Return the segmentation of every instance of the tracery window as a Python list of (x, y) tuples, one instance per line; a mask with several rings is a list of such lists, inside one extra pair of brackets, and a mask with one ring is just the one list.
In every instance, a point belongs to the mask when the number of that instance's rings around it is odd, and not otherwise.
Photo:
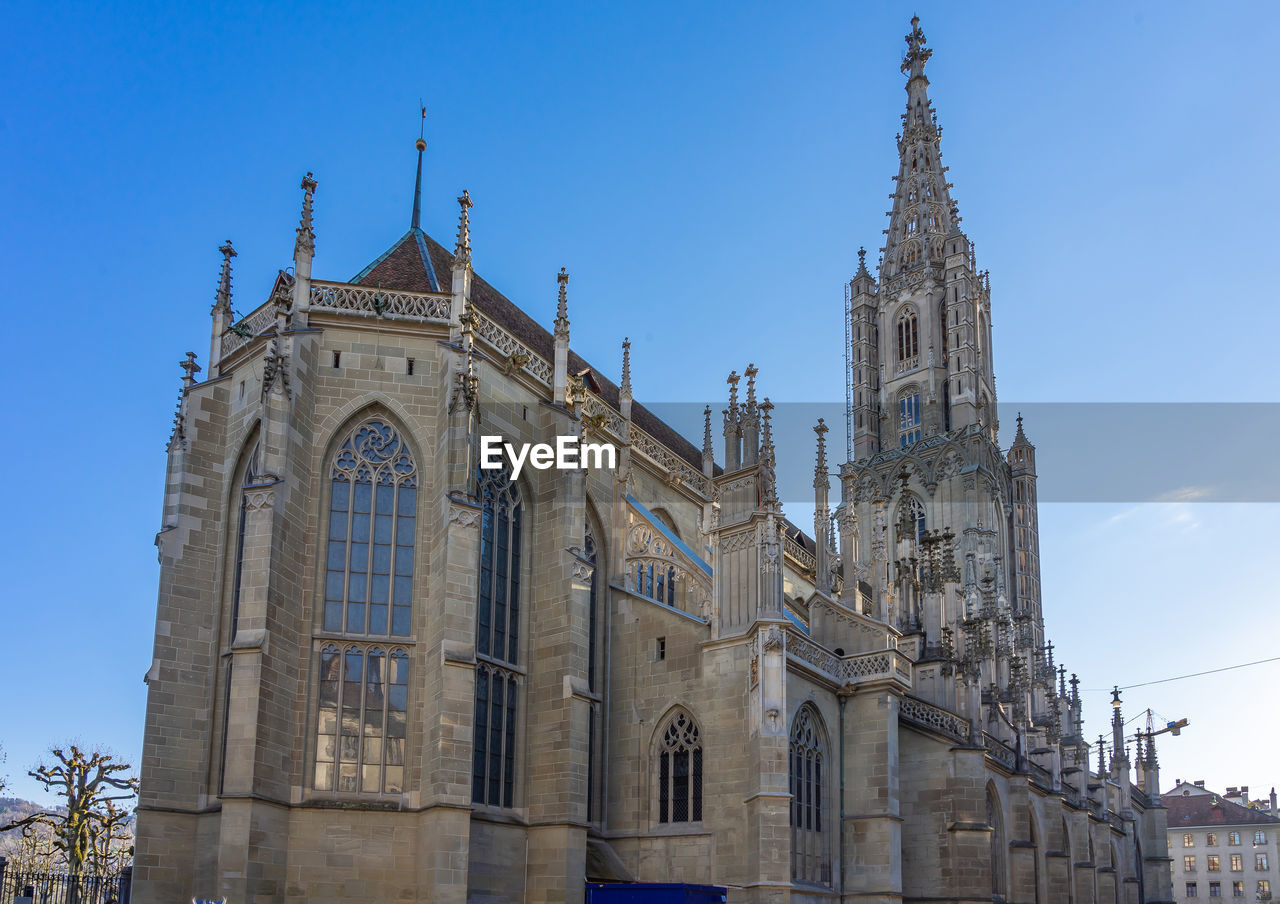
[(898, 317), (897, 326), (898, 372), (904, 372), (918, 366), (919, 362), (919, 328), (918, 319), (913, 309), (907, 308)]
[(318, 790), (371, 793), (397, 793), (403, 790), (408, 678), (408, 656), (404, 649), (392, 648), (389, 653), (381, 646), (348, 645), (342, 650), (331, 642), (320, 653), (320, 686), (314, 787)]
[(658, 816), (659, 823), (698, 822), (702, 821), (703, 750), (698, 726), (689, 712), (678, 708), (668, 719), (658, 734), (657, 766)]
[(332, 461), (330, 510), (326, 568), (323, 628), (327, 632), (398, 637), (409, 636), (415, 537), (417, 476), (415, 460), (395, 428), (375, 418), (357, 425), (342, 443)]
[(826, 736), (817, 713), (807, 704), (797, 713), (790, 736), (789, 753), (790, 790), (792, 795), (791, 817), (792, 847), (792, 880), (830, 885), (832, 880), (830, 845), (830, 816), (828, 806), (829, 790), (824, 782), (827, 751)]
[(902, 396), (899, 400), (899, 428), (900, 446), (904, 447), (916, 442), (921, 438), (921, 412), (919, 396), (916, 392)]
[(517, 668), (520, 633), (520, 600), (522, 548), (522, 506), (518, 491), (505, 469), (478, 471), (478, 493), (483, 505), (477, 597), (477, 666), (473, 747), (473, 802), (507, 808), (514, 807), (516, 743), (520, 674)]

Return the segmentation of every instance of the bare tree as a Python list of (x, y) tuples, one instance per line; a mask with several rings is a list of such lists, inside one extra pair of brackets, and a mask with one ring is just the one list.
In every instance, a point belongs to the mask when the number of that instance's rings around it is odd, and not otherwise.
[(28, 774), (59, 796), (65, 812), (49, 810), (31, 814), (9, 824), (0, 826), (0, 831), (21, 827), (25, 837), (34, 836), (41, 825), (52, 831), (54, 847), (65, 857), (69, 873), (80, 874), (86, 865), (96, 866), (105, 862), (114, 840), (118, 840), (128, 819), (128, 809), (118, 806), (119, 802), (133, 800), (137, 795), (138, 779), (124, 775), (133, 767), (117, 760), (114, 755), (97, 748), (87, 752), (72, 743), (68, 749), (54, 748), (50, 751), (56, 762), (52, 765), (40, 764)]

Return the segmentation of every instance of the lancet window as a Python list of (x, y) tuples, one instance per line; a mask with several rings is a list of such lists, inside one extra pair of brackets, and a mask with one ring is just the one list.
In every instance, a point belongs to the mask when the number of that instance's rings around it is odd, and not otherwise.
[(900, 373), (919, 366), (919, 323), (915, 311), (910, 308), (905, 308), (899, 315), (896, 328), (897, 332), (898, 369)]
[(832, 879), (829, 801), (830, 797), (827, 740), (818, 714), (807, 704), (797, 713), (790, 736), (789, 751), (789, 771), (791, 796), (792, 879), (830, 886)]
[(703, 750), (699, 728), (690, 713), (678, 708), (667, 720), (659, 731), (657, 751), (657, 807), (659, 823), (700, 822), (703, 817)]
[(397, 637), (408, 637), (410, 629), (418, 477), (414, 458), (396, 429), (380, 419), (370, 419), (353, 428), (335, 453), (330, 469), (331, 492), (327, 544), (323, 628), (326, 632)]
[(477, 665), (473, 746), (473, 775), (472, 802), (506, 808), (515, 806), (517, 727), (521, 673), (517, 666), (519, 656), (522, 561), (522, 507), (518, 489), (504, 469), (478, 471), (478, 494), (483, 505), (477, 597)]
[(408, 673), (408, 657), (405, 649), (351, 644), (342, 649), (330, 642), (321, 652), (314, 786), (318, 790), (369, 793), (400, 793), (404, 788), (404, 778)]

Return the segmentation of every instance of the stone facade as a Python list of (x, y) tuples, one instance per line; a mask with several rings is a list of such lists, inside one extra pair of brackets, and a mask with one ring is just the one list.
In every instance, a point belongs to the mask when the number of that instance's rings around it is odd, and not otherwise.
[(1171, 856), (1172, 889), (1174, 899), (1180, 904), (1204, 898), (1222, 898), (1237, 901), (1264, 902), (1273, 900), (1276, 894), (1275, 884), (1280, 878), (1280, 819), (1275, 816), (1276, 791), (1272, 788), (1270, 800), (1250, 801), (1247, 788), (1228, 788), (1226, 794), (1220, 795), (1205, 788), (1204, 782), (1178, 782), (1163, 798), (1168, 813), (1168, 845)]
[[(582, 901), (585, 879), (712, 883), (729, 887), (730, 901), (1169, 902), (1166, 827), (1152, 742), (1129, 758), (1118, 707), (1110, 757), (1083, 737), (1080, 701), (1044, 637), (1039, 584), (1034, 449), (1020, 427), (1009, 451), (998, 449), (988, 287), (950, 197), (923, 70), (930, 52), (914, 19), (903, 69), (909, 75), (897, 191), (878, 279), (862, 264), (849, 287), (851, 459), (837, 469), (842, 501), (831, 511), (825, 423), (817, 424), (814, 540), (789, 524), (777, 496), (771, 410), (752, 365), (730, 375), (717, 464), (709, 408), (700, 449), (633, 400), (627, 342), (617, 385), (570, 350), (568, 274), (560, 272), (554, 329), (545, 330), (471, 270), (470, 197), (463, 193), (452, 254), (419, 229), (422, 142), (411, 230), (349, 283), (312, 278), (314, 180), (307, 174), (291, 274), (282, 271), (264, 304), (237, 321), (231, 312), (231, 243), (224, 245), (206, 378), (189, 354), (168, 458), (155, 650), (149, 682), (134, 890), (138, 903), (225, 897), (229, 902)], [(480, 436), (500, 434), (507, 443), (553, 443), (562, 435), (617, 448), (616, 464), (507, 473), (480, 469)]]

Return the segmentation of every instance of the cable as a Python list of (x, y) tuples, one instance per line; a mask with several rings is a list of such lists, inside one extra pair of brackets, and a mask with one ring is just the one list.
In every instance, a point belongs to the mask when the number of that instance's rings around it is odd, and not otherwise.
[[(1196, 677), (1272, 662), (1280, 661), (1280, 656), (1249, 662), (1193, 673), (1161, 679), (1120, 687), (1119, 690), (1127, 690)], [(1104, 688), (1085, 689), (1090, 692), (1110, 692), (1114, 689)]]

